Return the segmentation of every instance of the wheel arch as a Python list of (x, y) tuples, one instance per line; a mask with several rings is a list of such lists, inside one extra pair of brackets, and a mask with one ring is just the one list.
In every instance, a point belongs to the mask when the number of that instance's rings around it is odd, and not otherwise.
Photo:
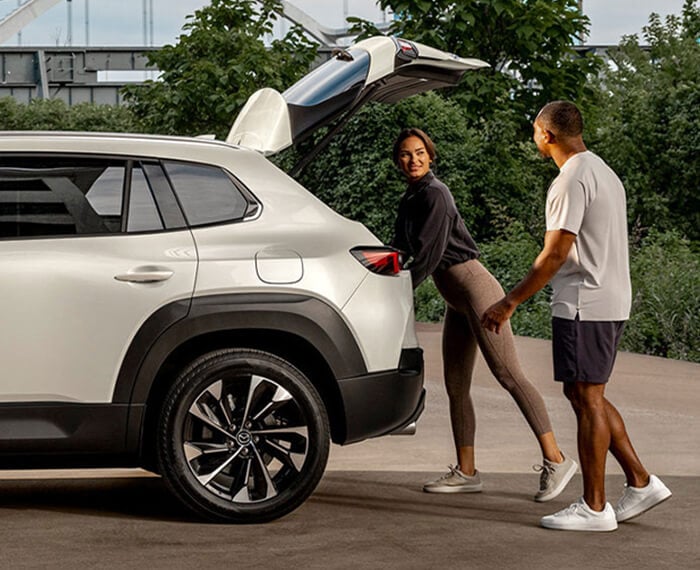
[[(286, 360), (306, 375), (319, 392), (328, 412), (332, 441), (339, 442), (345, 441), (347, 424), (343, 402), (337, 380), (366, 373), (366, 365), (353, 335), (339, 314), (325, 302), (312, 297), (290, 294), (243, 294), (210, 296), (193, 299), (186, 315), (176, 320), (182, 313), (181, 301), (177, 310), (163, 308), (144, 324), (128, 350), (115, 389), (113, 402), (130, 404), (126, 447), (137, 450), (150, 468), (153, 446), (149, 438), (164, 396), (180, 370), (190, 362), (205, 353), (223, 348), (248, 348), (266, 351)], [(161, 327), (153, 322), (162, 320)]]

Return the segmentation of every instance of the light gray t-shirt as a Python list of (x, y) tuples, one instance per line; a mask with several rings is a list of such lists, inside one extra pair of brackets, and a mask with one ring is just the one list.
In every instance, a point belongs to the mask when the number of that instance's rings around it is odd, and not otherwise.
[(590, 151), (584, 151), (569, 158), (548, 190), (546, 204), (546, 231), (566, 230), (577, 235), (566, 261), (551, 281), (552, 289), (552, 316), (574, 320), (577, 312), (581, 321), (620, 321), (629, 319), (631, 303), (631, 286), (629, 273), (628, 244), (625, 191), (620, 179), (602, 159)]

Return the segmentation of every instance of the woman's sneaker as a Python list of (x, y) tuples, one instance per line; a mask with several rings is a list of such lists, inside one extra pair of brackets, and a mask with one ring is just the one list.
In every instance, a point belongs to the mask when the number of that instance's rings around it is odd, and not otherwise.
[(541, 526), (549, 529), (579, 531), (593, 531), (600, 532), (613, 531), (617, 529), (617, 523), (614, 510), (610, 504), (606, 502), (604, 510), (600, 512), (592, 510), (586, 503), (584, 499), (580, 498), (579, 500), (568, 507), (556, 513), (546, 516), (541, 519)]
[(475, 471), (474, 475), (469, 476), (460, 471), (458, 467), (449, 466), (450, 472), (437, 479), (426, 483), (423, 487), (424, 492), (437, 493), (471, 493), (480, 492), (482, 488), (479, 472)]
[(533, 469), (541, 472), (540, 477), (540, 485), (539, 490), (534, 497), (534, 500), (538, 502), (547, 502), (557, 497), (565, 488), (576, 472), (578, 465), (574, 460), (567, 457), (562, 453), (564, 460), (562, 463), (554, 463), (544, 458), (542, 465), (535, 465)]
[(672, 493), (660, 479), (654, 475), (650, 475), (650, 479), (648, 485), (641, 488), (631, 487), (626, 484), (623, 494), (617, 503), (615, 510), (616, 517), (618, 522), (624, 522), (642, 514), (652, 508), (658, 505), (671, 497)]

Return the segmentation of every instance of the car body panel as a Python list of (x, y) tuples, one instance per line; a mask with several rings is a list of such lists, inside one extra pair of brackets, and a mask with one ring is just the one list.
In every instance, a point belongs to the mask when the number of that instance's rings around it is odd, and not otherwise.
[[(0, 307), (3, 317), (0, 359), (3, 363), (3, 379), (0, 383), (0, 402), (25, 401), (69, 401), (99, 403), (110, 402), (121, 363), (129, 343), (148, 316), (164, 305), (178, 299), (190, 299), (194, 288), (196, 257), (193, 239), (189, 230), (143, 235), (110, 235), (0, 241), (0, 263), (7, 278), (0, 280)], [(172, 271), (172, 276), (165, 281), (150, 283), (119, 282), (115, 276), (145, 268)]]

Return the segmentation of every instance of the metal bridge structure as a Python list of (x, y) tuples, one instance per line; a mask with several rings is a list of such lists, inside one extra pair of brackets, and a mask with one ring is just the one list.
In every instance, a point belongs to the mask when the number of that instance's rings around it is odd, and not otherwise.
[[(112, 72), (150, 72), (148, 76), (155, 77), (158, 70), (148, 65), (148, 53), (160, 48), (151, 46), (113, 47), (106, 46), (98, 47), (69, 45), (62, 47), (0, 46), (0, 97), (10, 96), (23, 103), (27, 103), (34, 99), (60, 99), (70, 105), (86, 102), (100, 104), (118, 105), (122, 103), (121, 89), (128, 81), (120, 80)], [(320, 62), (329, 57), (333, 48), (340, 45), (350, 37), (348, 28), (330, 28), (322, 25), (291, 2), (282, 0), (280, 14), (284, 19), (303, 28), (308, 35), (320, 43)], [(24, 27), (49, 9), (64, 0), (19, 0), (17, 8), (0, 21), (0, 45), (19, 34)], [(143, 0), (143, 22), (144, 44), (153, 40), (153, 0)], [(604, 57), (609, 46), (578, 46), (576, 50), (583, 54), (592, 52)], [(72, 43), (71, 20), (71, 0), (66, 0), (68, 8), (68, 44)], [(384, 30), (390, 25), (386, 22), (376, 23), (377, 29)], [(347, 0), (344, 0), (344, 11), (347, 16)], [(88, 27), (86, 22), (86, 39), (88, 36)], [(85, 0), (86, 14), (88, 4)], [(128, 83), (135, 83), (132, 78)]]

